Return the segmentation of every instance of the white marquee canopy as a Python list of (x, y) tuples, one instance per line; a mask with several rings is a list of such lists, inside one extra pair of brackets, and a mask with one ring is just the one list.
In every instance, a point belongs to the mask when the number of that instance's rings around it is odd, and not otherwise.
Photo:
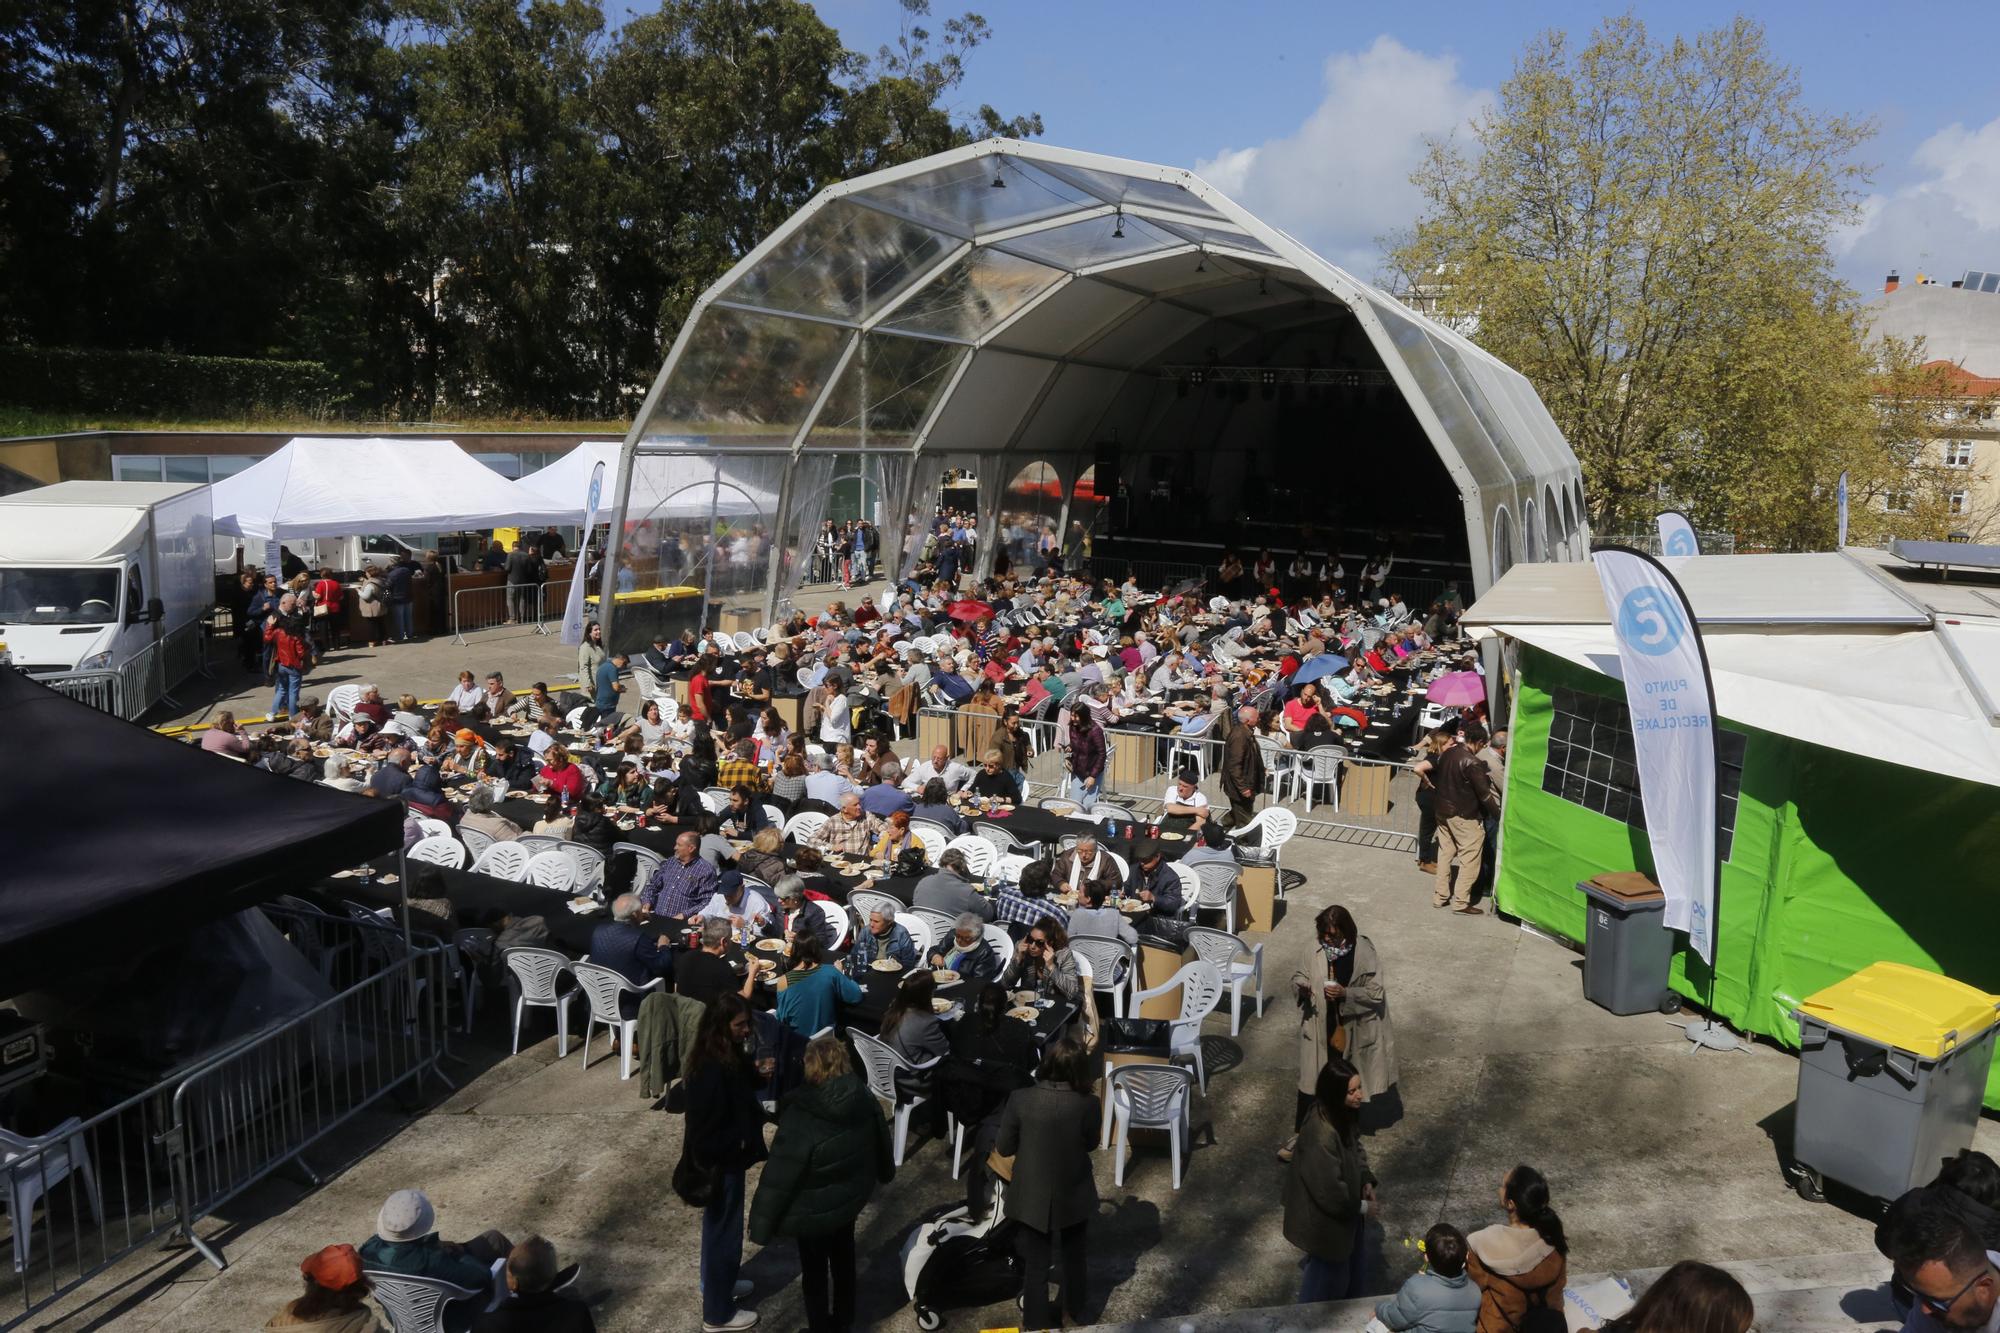
[(268, 457), (214, 485), (215, 533), (262, 541), (378, 533), (415, 534), (510, 525), (545, 525), (576, 521), (563, 505), (484, 466), (450, 440), (362, 439), (299, 437)]

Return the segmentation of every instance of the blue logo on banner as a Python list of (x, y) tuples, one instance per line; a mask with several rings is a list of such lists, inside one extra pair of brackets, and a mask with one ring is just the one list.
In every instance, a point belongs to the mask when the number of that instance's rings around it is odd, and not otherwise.
[(594, 473), (589, 489), (587, 500), (587, 507), (593, 511), (598, 507), (602, 490), (603, 472), (600, 470)]
[(1656, 656), (1669, 652), (1679, 643), (1687, 629), (1675, 598), (1655, 585), (1643, 585), (1627, 593), (1621, 602), (1615, 628), (1620, 639), (1642, 655)]
[(1671, 530), (1664, 545), (1664, 554), (1673, 557), (1693, 556), (1698, 553), (1695, 538), (1690, 530), (1684, 527)]

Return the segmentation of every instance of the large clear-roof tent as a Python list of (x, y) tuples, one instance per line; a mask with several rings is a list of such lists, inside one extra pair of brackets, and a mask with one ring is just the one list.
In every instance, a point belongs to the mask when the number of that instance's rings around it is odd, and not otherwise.
[[(642, 478), (617, 493), (646, 496), (649, 470), (698, 471), (744, 492), (777, 497), (769, 512), (721, 512), (694, 522), (635, 504), (617, 516), (637, 582), (687, 576), (707, 530), (725, 534), (707, 576), (717, 594), (764, 589), (768, 610), (797, 586), (811, 563), (813, 536), (844, 493), (882, 527), (884, 567), (897, 569), (917, 510), (926, 515), (942, 469), (970, 469), (979, 481), (981, 574), (991, 569), (1001, 511), (1062, 525), (1108, 441), (1127, 461), (1171, 472), (1177, 453), (1215, 459), (1279, 449), (1278, 469), (1301, 469), (1328, 495), (1351, 483), (1373, 504), (1395, 505), (1382, 488), (1432, 493), (1463, 526), (1463, 558), (1478, 593), (1516, 560), (1582, 559), (1586, 546), (1579, 464), (1527, 379), (1462, 337), (1335, 267), (1187, 171), (996, 138), (825, 189), (703, 294), (680, 331), (623, 447), (622, 465)], [(1302, 438), (1291, 438), (1274, 395), (1188, 393), (1201, 367), (1271, 367), (1263, 382), (1328, 384), (1340, 398)]]

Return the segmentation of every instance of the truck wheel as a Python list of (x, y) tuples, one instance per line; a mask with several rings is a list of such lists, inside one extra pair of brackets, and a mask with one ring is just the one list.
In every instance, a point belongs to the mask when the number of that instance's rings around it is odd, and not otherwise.
[(1823, 1174), (1809, 1168), (1799, 1167), (1792, 1185), (1799, 1197), (1808, 1202), (1823, 1202), (1825, 1198)]
[(918, 1328), (926, 1333), (932, 1333), (940, 1327), (942, 1322), (941, 1315), (938, 1311), (924, 1307), (916, 1307), (915, 1316)]

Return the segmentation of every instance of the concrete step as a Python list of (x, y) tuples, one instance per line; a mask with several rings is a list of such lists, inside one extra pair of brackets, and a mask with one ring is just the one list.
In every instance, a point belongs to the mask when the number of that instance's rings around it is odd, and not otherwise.
[[(1887, 1264), (1878, 1254), (1870, 1251), (1722, 1263), (1718, 1266), (1735, 1275), (1754, 1299), (1759, 1333), (1850, 1333), (1854, 1330), (1896, 1330), (1902, 1327), (1886, 1291)], [(1100, 1333), (1358, 1333), (1371, 1318), (1379, 1296), (1362, 1300), (1225, 1312), (1098, 1326)], [(1617, 1273), (1638, 1294), (1666, 1269), (1655, 1268)], [(1573, 1275), (1571, 1286), (1588, 1285), (1609, 1274)]]

